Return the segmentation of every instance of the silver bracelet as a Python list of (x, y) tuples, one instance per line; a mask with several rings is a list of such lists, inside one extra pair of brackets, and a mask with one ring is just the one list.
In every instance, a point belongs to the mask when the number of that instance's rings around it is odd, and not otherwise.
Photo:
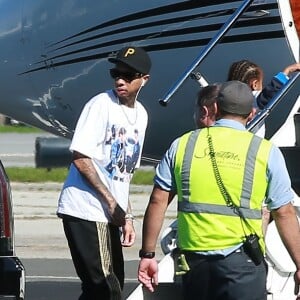
[(133, 222), (134, 218), (133, 214), (129, 213), (128, 212), (125, 216), (125, 220), (132, 220)]

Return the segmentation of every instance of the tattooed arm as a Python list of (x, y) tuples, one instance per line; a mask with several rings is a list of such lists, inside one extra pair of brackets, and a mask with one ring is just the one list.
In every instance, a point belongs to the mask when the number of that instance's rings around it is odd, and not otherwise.
[(75, 166), (82, 175), (89, 183), (107, 204), (111, 215), (113, 224), (118, 225), (116, 226), (121, 226), (125, 224), (125, 213), (122, 209), (118, 204), (116, 200), (103, 182), (100, 178), (92, 162), (91, 158), (84, 155), (78, 152), (74, 151), (73, 156), (73, 162)]

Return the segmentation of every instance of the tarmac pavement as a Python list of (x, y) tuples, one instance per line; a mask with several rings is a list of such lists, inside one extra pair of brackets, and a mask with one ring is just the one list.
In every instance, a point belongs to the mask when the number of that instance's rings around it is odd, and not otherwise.
[[(73, 265), (66, 239), (64, 234), (61, 220), (56, 215), (57, 203), (62, 184), (45, 182), (41, 184), (31, 183), (23, 183), (11, 182), (13, 204), (15, 232), (15, 252), (22, 262), (25, 268), (26, 281), (25, 294), (27, 300), (72, 300), (77, 298), (80, 293), (80, 282)], [(135, 217), (134, 224), (137, 236), (135, 244), (131, 247), (127, 248), (123, 248), (125, 263), (125, 284), (123, 292), (123, 299), (126, 299), (138, 285), (137, 277), (138, 255), (138, 251), (141, 246), (142, 223), (144, 214), (152, 188), (152, 186), (131, 186), (130, 193), (130, 197)], [(172, 222), (176, 215), (176, 201), (173, 201), (168, 210), (165, 219), (162, 231)], [(159, 241), (156, 249), (158, 261), (163, 257)]]
[[(21, 258), (46, 258), (71, 259), (69, 249), (64, 234), (61, 221), (56, 215), (57, 202), (62, 184), (45, 182), (40, 184), (32, 183), (23, 183), (11, 182), (15, 229), (15, 248), (17, 256)], [(152, 188), (152, 186), (136, 186), (132, 185), (130, 191), (130, 197), (135, 218), (134, 224), (137, 235), (135, 245), (129, 248), (124, 248), (124, 256), (125, 260), (134, 260), (138, 259), (138, 251), (141, 246), (142, 223), (144, 214)], [(171, 223), (176, 216), (176, 202), (175, 200), (169, 205), (161, 233)], [(157, 257), (162, 259), (163, 255), (158, 242), (157, 249)]]

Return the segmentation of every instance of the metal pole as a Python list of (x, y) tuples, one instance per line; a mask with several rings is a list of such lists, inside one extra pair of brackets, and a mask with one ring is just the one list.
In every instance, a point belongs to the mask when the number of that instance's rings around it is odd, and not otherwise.
[(299, 71), (296, 75), (291, 78), (274, 97), (263, 110), (258, 113), (247, 125), (246, 128), (250, 131), (256, 127), (258, 125), (265, 119), (266, 119), (274, 108), (282, 99), (288, 91), (294, 84), (299, 77), (300, 76), (300, 72)]
[(243, 3), (234, 13), (230, 18), (221, 28), (215, 37), (210, 40), (210, 41), (205, 48), (201, 51), (199, 55), (194, 61), (188, 69), (183, 73), (182, 78), (181, 76), (172, 88), (167, 92), (163, 98), (159, 100), (159, 103), (165, 107), (170, 100), (170, 99), (190, 74), (200, 63), (213, 48), (220, 40), (237, 20), (244, 11), (246, 10), (253, 0), (247, 0), (243, 2)]

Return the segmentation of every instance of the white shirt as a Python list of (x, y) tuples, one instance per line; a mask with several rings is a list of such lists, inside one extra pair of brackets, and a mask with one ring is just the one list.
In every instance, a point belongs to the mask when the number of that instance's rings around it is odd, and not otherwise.
[[(124, 211), (127, 211), (129, 191), (129, 184), (135, 168), (139, 167), (144, 138), (148, 120), (147, 112), (140, 102), (136, 101), (134, 109), (120, 104), (118, 99), (111, 89), (94, 97), (86, 104), (77, 123), (75, 131), (70, 148), (71, 151), (76, 151), (91, 158), (94, 165), (100, 178), (110, 191)], [(104, 200), (99, 197), (91, 187), (77, 169), (74, 164), (71, 164), (70, 169), (59, 198), (57, 213), (69, 215), (89, 221), (110, 222), (110, 217), (107, 211), (107, 206)]]

